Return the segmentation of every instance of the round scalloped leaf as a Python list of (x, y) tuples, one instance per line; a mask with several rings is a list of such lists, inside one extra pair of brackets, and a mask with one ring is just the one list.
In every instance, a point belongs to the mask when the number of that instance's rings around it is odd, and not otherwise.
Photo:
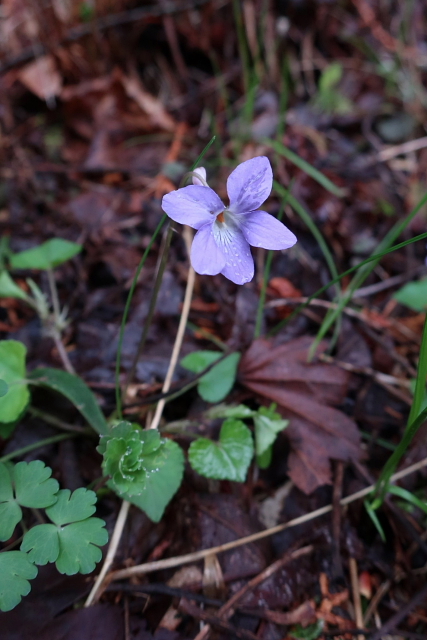
[(95, 492), (84, 488), (79, 488), (72, 493), (67, 489), (59, 491), (57, 495), (57, 501), (50, 507), (46, 509), (46, 513), (52, 522), (59, 526), (84, 520), (90, 517), (96, 510), (95, 506), (97, 499)]
[(0, 423), (11, 423), (18, 419), (28, 404), (30, 398), (28, 387), (24, 382), (26, 375), (26, 366), (25, 362), (26, 352), (25, 346), (20, 342), (13, 340), (5, 340), (0, 342), (0, 377), (3, 382), (7, 384), (9, 388), (6, 394), (0, 397)]
[(19, 504), (26, 507), (35, 508), (45, 508), (50, 506), (56, 502), (59, 486), (58, 481), (50, 477), (52, 473), (52, 469), (45, 466), (42, 461), (38, 460), (29, 463), (23, 462), (17, 463), (12, 469), (12, 476), (14, 480), (16, 499)]
[(21, 547), (21, 551), (27, 552), (30, 561), (38, 565), (44, 565), (50, 562), (55, 562), (59, 554), (59, 547), (58, 530), (56, 526), (52, 524), (42, 524), (34, 527), (25, 533)]
[[(157, 466), (146, 476), (144, 487), (141, 493), (137, 495), (129, 495), (125, 493), (119, 493), (120, 496), (134, 504), (143, 510), (152, 521), (159, 522), (163, 514), (166, 507), (178, 489), (181, 484), (184, 470), (184, 456), (181, 447), (171, 440), (167, 439), (161, 449), (157, 459)], [(110, 488), (115, 489), (113, 482), (109, 480), (108, 485)], [(150, 456), (151, 463), (155, 461), (155, 453)]]
[(225, 479), (240, 482), (244, 482), (254, 451), (253, 441), (251, 433), (247, 426), (239, 420), (230, 419), (223, 422), (218, 443), (206, 438), (201, 438), (191, 443), (189, 450), (189, 461), (194, 470), (206, 477), (216, 479)]
[(16, 502), (14, 498), (12, 482), (8, 467), (4, 463), (0, 463), (0, 541), (6, 541), (12, 536), (15, 528), (18, 523), (22, 518), (22, 510)]
[(9, 611), (19, 604), (23, 596), (27, 595), (31, 589), (29, 581), (37, 576), (38, 570), (36, 566), (30, 562), (26, 554), (20, 551), (8, 551), (0, 554), (0, 610), (4, 612)]
[(73, 575), (79, 572), (83, 574), (91, 573), (95, 569), (96, 563), (100, 561), (102, 557), (102, 553), (99, 547), (105, 545), (108, 541), (108, 534), (105, 528), (105, 522), (98, 518), (88, 518), (87, 520), (73, 523), (65, 527), (58, 529), (59, 547), (59, 555), (56, 561), (56, 567), (60, 573), (68, 575)]

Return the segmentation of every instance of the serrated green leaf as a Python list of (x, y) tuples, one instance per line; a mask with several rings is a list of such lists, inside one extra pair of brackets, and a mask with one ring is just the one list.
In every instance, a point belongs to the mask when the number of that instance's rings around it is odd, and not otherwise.
[(0, 398), (0, 423), (10, 423), (15, 421), (21, 415), (28, 403), (30, 398), (28, 387), (24, 382), (26, 371), (25, 359), (26, 355), (26, 347), (20, 342), (12, 340), (5, 340), (0, 342), (0, 377), (9, 387), (7, 394)]
[(95, 492), (84, 488), (79, 488), (72, 493), (67, 489), (58, 491), (57, 500), (53, 505), (46, 509), (46, 513), (52, 522), (59, 526), (84, 520), (90, 517), (96, 510), (95, 506), (97, 499)]
[(40, 460), (36, 460), (29, 463), (23, 462), (17, 463), (12, 469), (11, 473), (15, 490), (16, 500), (22, 506), (33, 508), (45, 508), (50, 506), (56, 502), (59, 489), (58, 481), (50, 477), (52, 473), (52, 469), (48, 467)]
[[(157, 469), (148, 475), (146, 479), (143, 491), (138, 495), (129, 495), (125, 493), (120, 493), (119, 495), (142, 509), (152, 521), (159, 522), (163, 514), (166, 507), (178, 489), (181, 484), (184, 470), (184, 456), (180, 447), (173, 440), (166, 439), (161, 451), (163, 456), (159, 459)], [(114, 489), (113, 481), (109, 481), (107, 485)]]
[(405, 285), (394, 294), (393, 298), (409, 308), (418, 312), (423, 312), (427, 310), (427, 278), (414, 282), (412, 282)]
[(222, 426), (218, 443), (206, 438), (201, 438), (191, 443), (188, 454), (191, 466), (200, 474), (206, 477), (217, 479), (225, 479), (240, 482), (244, 482), (254, 451), (252, 435), (247, 426), (239, 420), (227, 419)]
[(82, 245), (59, 238), (53, 238), (34, 248), (14, 254), (10, 257), (10, 262), (13, 269), (39, 269), (44, 270), (54, 268), (78, 254), (82, 249)]
[(55, 562), (59, 555), (59, 545), (58, 528), (52, 524), (42, 524), (35, 526), (25, 533), (20, 549), (24, 552), (28, 552), (28, 557), (30, 561), (38, 565), (44, 565), (50, 562)]
[(0, 298), (5, 297), (15, 298), (25, 300), (29, 299), (24, 291), (14, 282), (7, 271), (2, 271), (0, 274)]
[(9, 385), (2, 379), (0, 379), (0, 398), (5, 396), (7, 393), (9, 389)]
[(100, 409), (95, 397), (90, 389), (80, 377), (58, 369), (48, 368), (39, 368), (30, 373), (28, 377), (30, 380), (59, 392), (71, 401), (77, 409), (84, 417), (90, 425), (98, 434), (103, 435), (108, 434), (109, 430), (108, 424)]
[(31, 588), (29, 581), (37, 576), (38, 571), (36, 566), (30, 562), (26, 554), (20, 551), (9, 551), (0, 554), (0, 610), (4, 612), (9, 611), (15, 607), (21, 601), (22, 597), (26, 595), (30, 592)]
[(282, 419), (280, 415), (269, 410), (263, 411), (264, 407), (262, 407), (254, 418), (255, 430), (256, 454), (257, 456), (261, 456), (269, 449), (276, 439), (279, 432), (285, 429), (288, 425), (290, 421)]
[[(219, 402), (225, 398), (231, 390), (234, 384), (241, 355), (240, 353), (232, 353), (214, 367), (199, 380), (197, 389), (199, 394), (205, 401), (213, 403)], [(195, 373), (199, 373), (221, 357), (220, 353), (212, 351), (197, 351), (186, 356), (181, 362), (181, 366)]]
[(102, 553), (99, 547), (105, 545), (108, 540), (108, 534), (105, 528), (105, 522), (98, 518), (89, 518), (83, 521), (72, 523), (65, 527), (58, 530), (59, 544), (59, 555), (55, 563), (57, 568), (60, 573), (68, 575), (73, 575), (79, 572), (83, 574), (91, 573), (95, 569), (96, 563), (100, 561), (102, 557)]
[(222, 418), (247, 419), (257, 415), (257, 412), (242, 404), (240, 405), (233, 405), (221, 404), (216, 406), (209, 409), (205, 414), (208, 419), (213, 419)]

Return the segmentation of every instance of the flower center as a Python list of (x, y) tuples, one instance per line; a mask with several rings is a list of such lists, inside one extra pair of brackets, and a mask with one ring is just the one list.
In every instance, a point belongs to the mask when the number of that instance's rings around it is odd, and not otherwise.
[(226, 222), (225, 221), (224, 214), (224, 212), (221, 212), (216, 218), (216, 221), (222, 223)]

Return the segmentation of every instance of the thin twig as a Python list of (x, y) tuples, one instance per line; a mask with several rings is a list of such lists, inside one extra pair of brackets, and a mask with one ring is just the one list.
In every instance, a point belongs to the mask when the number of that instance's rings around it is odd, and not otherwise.
[[(349, 561), (350, 577), (353, 597), (353, 601), (355, 612), (355, 623), (358, 628), (363, 628), (363, 616), (361, 598), (359, 583), (357, 562), (355, 558), (351, 557), (350, 556)], [(358, 635), (356, 640), (364, 640), (364, 636)]]
[[(266, 568), (259, 574), (250, 580), (229, 599), (217, 612), (217, 617), (222, 620), (228, 620), (234, 612), (237, 602), (243, 598), (248, 592), (253, 590), (260, 584), (269, 578), (280, 569), (294, 560), (300, 558), (313, 552), (314, 548), (312, 544), (290, 552), (289, 552)], [(207, 640), (211, 629), (209, 624), (206, 624), (197, 635), (194, 640)]]
[[(190, 309), (195, 280), (195, 274), (194, 270), (190, 265), (189, 269), (182, 312), (176, 337), (168, 369), (162, 389), (162, 394), (169, 391), (173, 376), (176, 367), (184, 336)], [(158, 428), (166, 401), (163, 397), (157, 405), (154, 416), (149, 428), (154, 429)], [(184, 227), (183, 234), (189, 254), (192, 237), (191, 231), (189, 227)]]
[[(141, 575), (160, 570), (180, 566), (201, 560), (210, 555), (216, 553), (221, 553), (265, 538), (288, 529), (313, 520), (326, 514), (331, 512), (333, 508), (332, 503), (314, 511), (266, 530), (214, 547), (183, 555), (147, 563), (116, 571), (109, 578), (109, 582), (130, 577), (136, 575)], [(422, 460), (394, 474), (391, 478), (391, 482), (395, 482), (427, 466), (427, 457)], [(371, 485), (340, 500), (340, 505), (345, 506), (355, 501), (363, 498), (367, 496), (376, 488), (376, 483)]]
[(98, 600), (101, 593), (101, 587), (105, 577), (114, 559), (126, 521), (130, 506), (129, 502), (124, 500), (122, 503), (108, 550), (104, 563), (100, 573), (97, 578), (87, 599), (84, 606), (88, 607), (95, 603)]
[(381, 640), (396, 629), (397, 625), (405, 618), (409, 615), (414, 608), (422, 603), (427, 597), (427, 585), (425, 585), (412, 599), (395, 614), (379, 629), (373, 634), (370, 640)]

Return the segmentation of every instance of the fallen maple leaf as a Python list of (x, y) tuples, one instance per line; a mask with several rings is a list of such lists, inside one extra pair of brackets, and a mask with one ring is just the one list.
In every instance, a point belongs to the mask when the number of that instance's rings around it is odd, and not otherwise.
[[(337, 366), (318, 362), (306, 362), (312, 339), (308, 337), (302, 337), (281, 345), (262, 339), (254, 341), (241, 360), (239, 368), (239, 381), (253, 392), (277, 403), (278, 409), (283, 416), (290, 419), (290, 423), (285, 433), (291, 443), (291, 450), (288, 461), (288, 472), (290, 477), (301, 490), (308, 494), (312, 492), (318, 487), (331, 482), (330, 460), (356, 460), (361, 459), (360, 436), (356, 423), (342, 412), (328, 405), (340, 404), (345, 396), (349, 374)], [(317, 351), (317, 355), (325, 350), (326, 343), (321, 343)]]

